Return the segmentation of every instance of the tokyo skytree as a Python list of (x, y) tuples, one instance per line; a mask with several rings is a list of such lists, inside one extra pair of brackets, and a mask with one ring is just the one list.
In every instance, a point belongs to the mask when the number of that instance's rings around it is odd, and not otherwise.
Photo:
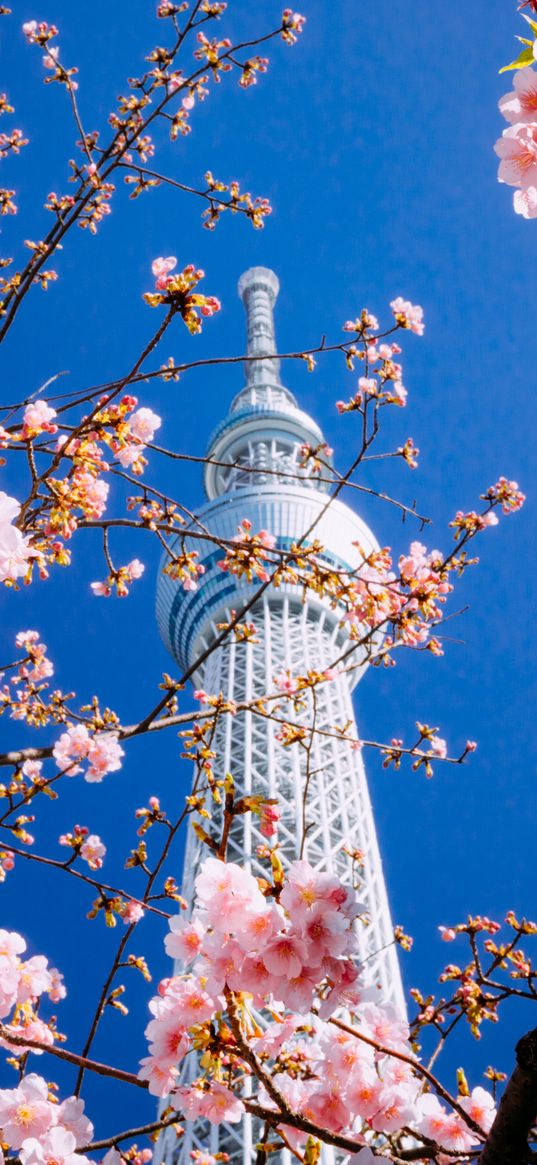
[[(345, 850), (362, 850), (365, 862), (359, 892), (369, 924), (357, 926), (358, 960), (363, 966), (363, 981), (379, 988), (379, 1001), (392, 1003), (405, 1015), (404, 997), (377, 837), (362, 756), (351, 743), (359, 736), (350, 692), (367, 669), (363, 665), (340, 671), (332, 681), (316, 685), (301, 713), (289, 712), (289, 718), (311, 726), (314, 711), (316, 732), (310, 735), (311, 747), (287, 746), (279, 739), (282, 725), (248, 710), (219, 718), (213, 743), (217, 776), (232, 773), (238, 795), (256, 794), (278, 799), (281, 816), (278, 826), (279, 852), (284, 864), (302, 856), (317, 870), (333, 872), (346, 883), (352, 882), (352, 864)], [(252, 533), (265, 530), (275, 536), (277, 549), (284, 552), (301, 539), (322, 543), (322, 562), (340, 570), (355, 569), (362, 555), (379, 547), (364, 521), (337, 497), (329, 503), (330, 484), (302, 463), (302, 445), (318, 446), (324, 441), (320, 428), (281, 383), (275, 336), (273, 310), (280, 286), (275, 273), (257, 266), (242, 274), (238, 287), (247, 317), (247, 347), (246, 382), (211, 437), (204, 469), (204, 487), (208, 501), (197, 513), (198, 527), (226, 541), (234, 537), (244, 517), (251, 522)], [(328, 668), (350, 644), (342, 613), (324, 598), (291, 583), (266, 588), (244, 617), (255, 624), (256, 642), (237, 642), (232, 635), (207, 654), (233, 611), (240, 611), (259, 589), (259, 579), (250, 583), (218, 568), (225, 553), (211, 541), (189, 540), (182, 530), (180, 550), (196, 551), (205, 569), (196, 591), (185, 591), (179, 583), (160, 571), (157, 595), (157, 618), (162, 639), (183, 673), (204, 656), (192, 677), (196, 687), (244, 705), (275, 691), (275, 677), (284, 670), (295, 676)], [(185, 1135), (179, 1141), (171, 1128), (161, 1134), (156, 1157), (166, 1165), (190, 1165), (192, 1149), (228, 1153), (233, 1165), (251, 1165), (259, 1132), (248, 1114), (240, 1124), (187, 1123)], [(258, 816), (248, 813), (235, 819), (229, 840), (228, 859), (266, 875), (255, 851), (265, 843)], [(189, 829), (181, 893), (192, 903), (197, 872), (208, 851)], [(185, 1083), (199, 1075), (199, 1065), (192, 1055), (186, 1061), (181, 1080)], [(334, 1163), (336, 1150), (323, 1145), (322, 1165)], [(290, 1154), (283, 1148), (279, 1160), (287, 1162)]]

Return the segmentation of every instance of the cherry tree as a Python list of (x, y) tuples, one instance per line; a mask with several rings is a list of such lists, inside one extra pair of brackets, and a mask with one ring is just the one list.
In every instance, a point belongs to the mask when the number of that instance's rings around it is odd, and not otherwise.
[[(37, 630), (20, 630), (3, 671), (2, 712), (20, 726), (21, 744), (2, 753), (0, 869), (8, 888), (16, 862), (55, 870), (59, 879), (75, 879), (96, 926), (118, 927), (119, 939), (82, 1047), (74, 1047), (61, 1035), (61, 1001), (74, 986), (16, 931), (0, 930), (0, 1042), (12, 1075), (0, 1093), (0, 1128), (7, 1161), (31, 1165), (149, 1162), (158, 1132), (172, 1126), (179, 1140), (186, 1120), (239, 1122), (247, 1112), (259, 1121), (258, 1162), (285, 1146), (298, 1161), (314, 1165), (326, 1143), (359, 1162), (520, 1162), (532, 1159), (528, 1145), (537, 1106), (536, 1035), (532, 1032), (517, 1045), (517, 1065), (497, 1109), (497, 1089), (506, 1076), (491, 1069), (484, 1083), (472, 1085), (461, 1069), (455, 1088), (443, 1081), (437, 1066), (438, 1054), (466, 1023), (475, 1036), (496, 1020), (504, 1000), (537, 998), (529, 946), (537, 926), (510, 913), (502, 923), (480, 915), (440, 929), (461, 954), (441, 972), (439, 996), (413, 990), (410, 1022), (370, 995), (355, 957), (357, 928), (368, 924), (359, 903), (361, 854), (348, 853), (355, 873), (352, 890), (333, 875), (317, 873), (302, 858), (284, 866), (278, 848), (278, 804), (258, 796), (241, 796), (233, 773), (221, 778), (213, 745), (218, 724), (239, 711), (219, 692), (198, 691), (198, 710), (184, 713), (177, 702), (189, 675), (154, 677), (154, 701), (134, 725), (103, 704), (98, 692), (81, 704), (75, 694), (53, 689), (54, 661)], [(154, 381), (172, 385), (202, 361), (223, 367), (244, 357), (163, 360), (162, 342), (173, 324), (198, 337), (221, 307), (195, 264), (155, 255), (144, 296), (155, 330), (122, 376), (62, 396), (55, 383), (3, 409), (0, 439), (5, 459), (17, 459), (22, 487), (17, 498), (0, 491), (0, 578), (13, 605), (22, 586), (54, 585), (54, 576), (81, 555), (80, 532), (88, 529), (103, 547), (103, 577), (86, 579), (97, 601), (126, 597), (144, 571), (148, 539), (167, 555), (164, 570), (186, 590), (196, 589), (204, 564), (181, 538), (196, 539), (188, 506), (161, 487), (153, 453), (163, 422), (151, 406)], [(105, 228), (122, 182), (133, 200), (166, 183), (201, 203), (204, 227), (212, 231), (228, 211), (260, 230), (271, 209), (268, 201), (208, 172), (200, 187), (165, 176), (154, 161), (162, 136), (189, 136), (199, 102), (217, 100), (220, 82), (246, 88), (265, 80), (270, 52), (295, 46), (306, 17), (287, 8), (277, 23), (236, 44), (226, 34), (226, 4), (197, 0), (176, 4), (161, 0), (156, 11), (166, 45), (149, 50), (145, 74), (131, 81), (104, 125), (88, 129), (76, 67), (64, 60), (60, 30), (32, 19), (22, 26), (29, 50), (42, 56), (46, 82), (62, 87), (78, 151), (66, 172), (66, 191), (50, 191), (45, 206), (49, 224), (41, 239), (17, 246), (19, 258), (2, 260), (0, 339), (24, 324), (27, 301), (61, 277), (60, 249), (68, 250), (75, 226), (93, 235)], [(247, 645), (257, 633), (249, 613), (262, 590), (291, 581), (331, 602), (350, 631), (350, 650), (323, 672), (284, 673), (246, 710), (278, 721), (286, 748), (305, 749), (318, 729), (301, 715), (318, 688), (357, 660), (392, 667), (403, 650), (442, 655), (446, 606), (460, 576), (475, 566), (474, 541), (524, 504), (519, 484), (499, 476), (469, 512), (455, 511), (442, 551), (413, 538), (398, 557), (387, 548), (364, 555), (353, 572), (327, 568), (320, 542), (306, 537), (290, 548), (280, 549), (271, 531), (253, 530), (246, 516), (230, 540), (202, 531), (221, 553), (220, 569), (258, 584), (257, 594), (222, 627), (218, 641)], [(402, 362), (407, 342), (417, 342), (425, 327), (423, 308), (397, 295), (381, 323), (367, 307), (351, 304), (339, 335), (280, 356), (314, 368), (331, 355), (349, 380), (347, 398), (333, 402), (344, 423), (355, 426), (358, 452), (344, 473), (335, 473), (327, 446), (303, 446), (301, 468), (328, 480), (332, 499), (351, 486), (381, 432), (389, 437), (391, 413), (407, 404)], [(77, 781), (83, 818), (91, 819), (91, 784), (114, 780), (134, 738), (178, 729), (195, 771), (194, 789), (174, 813), (148, 789), (144, 806), (132, 804), (135, 833), (123, 884), (111, 884), (104, 871), (112, 840), (78, 824), (60, 836), (57, 854), (39, 853), (30, 830), (46, 801)], [(106, 1063), (95, 1058), (92, 1045), (112, 1011), (125, 1010), (120, 972), (129, 967), (149, 984), (148, 951), (140, 953), (136, 926), (151, 916), (169, 956), (183, 961), (184, 971), (148, 988), (147, 1054), (127, 1071), (117, 1065), (113, 1037)], [(520, 186), (514, 209), (534, 218), (534, 72), (523, 67), (500, 108), (514, 127), (503, 138), (501, 179)], [(152, 1094), (161, 1104), (154, 1121), (136, 1128), (115, 1127), (98, 1140), (83, 1097), (91, 1074)], [(429, 777), (436, 766), (466, 764), (476, 746), (470, 739), (450, 753), (439, 729), (418, 721), (415, 740), (351, 741), (380, 753), (386, 768), (406, 766)], [(227, 857), (232, 822), (249, 813), (261, 821), (263, 879)], [(206, 850), (193, 901), (185, 901), (175, 878), (174, 844), (185, 829), (194, 829)], [(9, 127), (0, 139), (3, 157), (31, 146), (14, 122), (10, 96), (0, 99)], [(111, 535), (121, 526), (140, 536), (140, 555), (122, 563), (112, 554)], [(418, 451), (411, 437), (386, 455), (415, 471)], [(73, 1069), (72, 1091), (59, 1096), (51, 1076), (56, 1060)], [(383, 501), (426, 530), (426, 519), (416, 508), (384, 494)], [(180, 1064), (194, 1051), (200, 1055), (200, 1078), (186, 1086)], [(16, 190), (0, 191), (0, 211), (8, 219), (18, 211)], [(399, 927), (393, 939), (404, 949), (412, 941)], [(201, 1165), (216, 1161), (207, 1150)]]

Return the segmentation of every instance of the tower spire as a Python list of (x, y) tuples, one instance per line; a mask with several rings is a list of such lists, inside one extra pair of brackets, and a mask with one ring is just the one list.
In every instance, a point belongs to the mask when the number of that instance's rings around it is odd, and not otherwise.
[(253, 386), (265, 384), (280, 385), (280, 362), (275, 356), (276, 344), (273, 307), (279, 291), (279, 280), (274, 272), (264, 267), (252, 267), (239, 278), (238, 291), (244, 305), (247, 319), (247, 357), (267, 357), (246, 362), (246, 385)]
[[(248, 365), (247, 382), (213, 435), (205, 468), (206, 503), (191, 524), (195, 539), (182, 527), (170, 545), (171, 554), (196, 556), (203, 570), (196, 588), (185, 589), (180, 579), (160, 573), (156, 607), (162, 635), (181, 672), (188, 671), (196, 686), (236, 704), (236, 714), (218, 717), (211, 740), (216, 779), (232, 773), (238, 796), (279, 802), (278, 852), (284, 868), (301, 857), (320, 875), (333, 874), (354, 890), (357, 873), (348, 853), (361, 851), (366, 861), (359, 894), (370, 925), (356, 927), (357, 960), (362, 966), (362, 982), (405, 1015), (405, 1003), (375, 824), (362, 757), (354, 746), (359, 737), (350, 693), (368, 664), (367, 648), (353, 644), (353, 668), (337, 668), (329, 681), (315, 686), (315, 695), (306, 686), (300, 707), (293, 713), (309, 742), (308, 750), (288, 747), (278, 722), (261, 712), (268, 694), (274, 693), (280, 672), (296, 677), (323, 673), (327, 679), (334, 662), (349, 652), (349, 628), (344, 609), (327, 593), (304, 588), (298, 576), (284, 575), (278, 587), (259, 588), (259, 579), (221, 570), (221, 546), (232, 540), (246, 516), (255, 531), (270, 531), (278, 552), (292, 552), (295, 545), (312, 545), (311, 531), (320, 545), (320, 562), (345, 578), (379, 546), (366, 524), (337, 496), (327, 508), (324, 483), (303, 464), (302, 445), (323, 442), (322, 431), (280, 383), (272, 312), (278, 289), (278, 278), (266, 268), (252, 268), (238, 282), (248, 321), (248, 354), (261, 357)], [(188, 1122), (180, 1144), (173, 1128), (162, 1131), (155, 1165), (191, 1165), (191, 1156), (227, 1153), (230, 1165), (252, 1165), (264, 1126), (246, 1112), (240, 1125), (227, 1120), (209, 1126), (204, 1117)], [(267, 851), (259, 816), (247, 814), (235, 817), (228, 839), (227, 859), (266, 878), (261, 854)], [(189, 830), (181, 894), (193, 902), (196, 878), (207, 852), (199, 832)], [(257, 634), (246, 640), (220, 637), (219, 628), (241, 609), (248, 610)], [(203, 1072), (199, 1059), (192, 1054), (183, 1060), (181, 1082), (188, 1089)], [(324, 1144), (319, 1165), (338, 1165), (334, 1147)], [(223, 812), (215, 806), (214, 836), (220, 836)], [(290, 1165), (287, 1148), (277, 1155), (278, 1165)], [(205, 542), (199, 536), (202, 529), (212, 532)], [(184, 974), (182, 963), (173, 973)]]

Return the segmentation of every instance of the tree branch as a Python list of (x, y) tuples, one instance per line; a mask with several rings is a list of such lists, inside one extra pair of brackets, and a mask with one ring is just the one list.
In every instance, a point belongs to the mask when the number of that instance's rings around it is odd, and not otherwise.
[(528, 1143), (528, 1138), (537, 1115), (537, 1027), (519, 1039), (515, 1049), (517, 1064), (507, 1084), (484, 1149), (479, 1159), (479, 1165), (524, 1165), (532, 1159)]

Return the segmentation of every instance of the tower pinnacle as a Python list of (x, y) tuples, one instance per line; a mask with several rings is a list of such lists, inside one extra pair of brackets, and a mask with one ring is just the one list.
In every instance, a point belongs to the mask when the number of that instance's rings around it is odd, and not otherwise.
[(246, 377), (247, 385), (256, 385), (271, 382), (279, 385), (280, 362), (275, 358), (276, 344), (273, 309), (279, 290), (279, 280), (274, 272), (264, 267), (253, 267), (243, 273), (238, 283), (238, 290), (246, 311), (247, 323), (247, 357), (267, 357), (267, 359), (248, 361), (246, 365)]

